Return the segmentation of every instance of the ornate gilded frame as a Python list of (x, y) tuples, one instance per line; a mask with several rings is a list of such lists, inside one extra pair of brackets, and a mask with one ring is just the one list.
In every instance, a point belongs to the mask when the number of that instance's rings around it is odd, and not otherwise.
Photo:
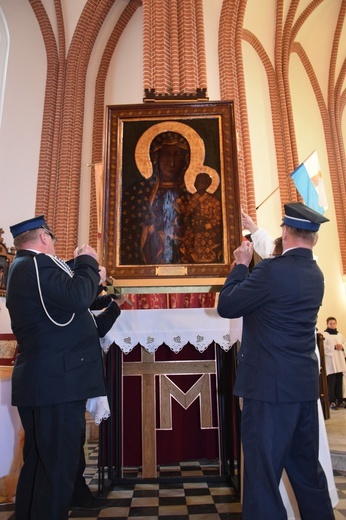
[(4, 231), (0, 227), (0, 296), (6, 296), (6, 288), (9, 269), (10, 265), (14, 259), (15, 253), (14, 248), (8, 249), (3, 239), (2, 235)]
[[(220, 102), (147, 103), (139, 105), (108, 106), (105, 146), (105, 175), (103, 205), (103, 242), (104, 264), (116, 287), (152, 287), (207, 286), (222, 285), (229, 271), (229, 267), (232, 260), (231, 253), (241, 242), (241, 218), (237, 163), (236, 137), (234, 117), (234, 106), (232, 101)], [(149, 147), (153, 139), (160, 133), (165, 131), (174, 132), (185, 137), (190, 146), (190, 161), (184, 177), (185, 188), (192, 194), (194, 181), (198, 172), (206, 172), (217, 183), (209, 188), (221, 213), (221, 251), (216, 261), (195, 261), (180, 259), (176, 262), (164, 263), (147, 263), (143, 261), (123, 261), (132, 245), (128, 246), (125, 255), (124, 246), (126, 239), (122, 234), (128, 213), (128, 207), (125, 202), (134, 185), (144, 186), (151, 177), (153, 166), (150, 161)], [(143, 240), (143, 223), (137, 219), (143, 219), (144, 211), (138, 211), (138, 204), (130, 218), (135, 218), (142, 230), (142, 236), (136, 240), (132, 240), (134, 257), (139, 257), (142, 253), (139, 249)], [(190, 202), (186, 203), (183, 215), (188, 215)]]

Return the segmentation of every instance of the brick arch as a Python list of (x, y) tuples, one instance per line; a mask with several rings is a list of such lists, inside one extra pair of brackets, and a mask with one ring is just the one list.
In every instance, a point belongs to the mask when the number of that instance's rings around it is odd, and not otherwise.
[(219, 66), (221, 99), (225, 100), (230, 99), (234, 100), (235, 112), (235, 120), (237, 136), (238, 152), (238, 164), (240, 196), (242, 206), (255, 220), (256, 216), (256, 207), (251, 152), (250, 133), (248, 120), (244, 69), (242, 55), (242, 49), (243, 27), (246, 5), (246, 0), (224, 0), (222, 7), (220, 20), (218, 49), (219, 53)]
[(295, 52), (301, 61), (308, 77), (320, 111), (325, 140), (331, 180), (339, 239), (339, 244), (344, 275), (346, 271), (346, 209), (344, 205), (346, 190), (345, 180), (346, 176), (346, 165), (344, 139), (342, 133), (342, 88), (346, 75), (346, 62), (344, 61), (338, 77), (336, 77), (336, 65), (346, 12), (346, 2), (341, 2), (339, 14), (335, 29), (330, 61), (327, 101), (324, 100), (323, 94), (312, 66), (301, 44), (294, 41), (300, 28), (313, 11), (321, 4), (323, 0), (316, 0), (309, 4), (300, 16), (293, 28), (290, 40), (290, 52)]
[(57, 3), (56, 14), (59, 37), (58, 43), (55, 38), (49, 19), (41, 2), (37, 1), (31, 0), (30, 3), (40, 27), (46, 50), (47, 58), (47, 73), (42, 128), (37, 190), (36, 197), (36, 205), (35, 214), (44, 213), (48, 221), (54, 226), (55, 203), (56, 183), (56, 164), (58, 148), (58, 129), (60, 125), (60, 112), (56, 109), (61, 103), (63, 84), (63, 72), (64, 64), (61, 62), (63, 58), (59, 60), (59, 56), (65, 56), (65, 42), (61, 9), (61, 5)]
[(278, 176), (278, 180), (281, 200), (288, 201), (293, 201), (297, 199), (297, 194), (293, 184), (290, 180), (287, 168), (287, 156), (284, 136), (283, 115), (281, 109), (279, 90), (276, 74), (275, 70), (268, 56), (260, 42), (251, 32), (244, 30), (243, 33), (244, 40), (251, 44), (258, 55), (266, 72), (271, 108), (272, 122), (276, 156)]
[[(329, 119), (331, 126), (331, 138), (333, 147), (335, 163), (335, 168), (331, 168), (331, 179), (335, 204), (335, 209), (339, 235), (339, 241), (341, 252), (343, 267), (343, 273), (346, 274), (346, 213), (344, 191), (345, 193), (346, 173), (345, 140), (342, 131), (342, 119), (345, 103), (346, 89), (342, 90), (345, 81), (346, 71), (346, 61), (344, 60), (338, 78), (336, 71), (336, 66), (346, 13), (346, 2), (342, 2), (340, 8), (339, 14), (335, 31), (331, 55), (331, 59), (328, 82), (328, 107)], [(328, 156), (330, 162), (330, 157)]]
[(90, 244), (97, 249), (98, 241), (97, 218), (96, 190), (95, 181), (95, 164), (103, 161), (104, 118), (105, 103), (104, 102), (106, 81), (110, 63), (117, 44), (124, 30), (137, 9), (142, 6), (142, 0), (131, 0), (121, 14), (106, 44), (103, 54), (101, 58), (95, 85), (94, 108), (93, 124), (92, 147), (92, 168), (90, 198), (90, 216), (89, 239)]
[(301, 45), (295, 41), (300, 29), (323, 0), (313, 0), (295, 20), (299, 4), (297, 0), (291, 2), (284, 22), (285, 9), (282, 1), (277, 2), (274, 50), (274, 64), (272, 64), (263, 47), (254, 34), (243, 28), (243, 11), (246, 6), (246, 0), (224, 0), (222, 8), (219, 33), (219, 52), (221, 93), (222, 99), (232, 98), (235, 100), (238, 141), (242, 156), (239, 161), (241, 197), (242, 205), (252, 217), (256, 219), (254, 196), (253, 190), (248, 191), (246, 187), (254, 181), (250, 158), (246, 164), (246, 154), (251, 154), (251, 147), (248, 141), (249, 136), (245, 92), (242, 88), (244, 83), (242, 52), (239, 43), (239, 33), (242, 29), (242, 39), (250, 44), (258, 55), (267, 76), (272, 115), (272, 120), (281, 200), (285, 202), (299, 198), (289, 175), (299, 163), (290, 91), (289, 68), (290, 58), (293, 52), (297, 54), (303, 65), (312, 87), (321, 115), (325, 138), (333, 190), (344, 273), (346, 269), (346, 258), (345, 254), (346, 240), (346, 209), (343, 204), (346, 195), (345, 177), (346, 171), (344, 142), (342, 132), (342, 118), (346, 95), (342, 90), (346, 74), (346, 61), (336, 79), (336, 63), (346, 11), (346, 3), (342, 1), (335, 31), (331, 57), (328, 99), (327, 106), (312, 66)]
[(57, 244), (57, 253), (64, 258), (70, 257), (77, 242), (78, 234), (81, 159), (83, 135), (85, 84), (90, 55), (95, 41), (104, 20), (113, 4), (113, 0), (88, 0), (84, 7), (76, 28), (66, 57), (64, 25), (60, 0), (55, 3), (58, 40), (56, 41), (50, 22), (44, 8), (39, 0), (29, 0), (40, 27), (45, 45), (47, 57), (47, 76), (41, 142), (36, 203), (36, 213), (44, 212), (57, 234), (65, 238)]

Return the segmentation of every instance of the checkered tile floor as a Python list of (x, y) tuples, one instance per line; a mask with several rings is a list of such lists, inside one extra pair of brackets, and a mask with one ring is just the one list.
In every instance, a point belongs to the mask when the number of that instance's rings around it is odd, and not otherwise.
[[(239, 497), (234, 489), (221, 482), (208, 483), (198, 480), (198, 482), (152, 483), (135, 483), (127, 485), (122, 484), (113, 486), (107, 497), (112, 503), (111, 507), (102, 510), (98, 512), (80, 511), (71, 511), (69, 518), (78, 520), (125, 520), (133, 517), (139, 520), (241, 520), (241, 505), (239, 501)], [(186, 475), (199, 477), (206, 472), (210, 475), (216, 474), (216, 467), (211, 464), (206, 465), (188, 462), (177, 467), (166, 467), (161, 470), (167, 476), (178, 476), (178, 472)], [(335, 480), (340, 499), (335, 511), (335, 520), (346, 520), (346, 473), (335, 472)], [(98, 483), (97, 478), (97, 449), (91, 444), (88, 448), (88, 464), (86, 474), (86, 478), (90, 488), (96, 492)], [(14, 504), (0, 505), (0, 520), (14, 520)], [(129, 469), (126, 474), (127, 477), (135, 476), (134, 470)]]
[[(130, 485), (121, 484), (113, 486), (107, 497), (114, 502), (114, 507), (110, 507), (101, 511), (98, 516), (82, 513), (75, 511), (70, 513), (70, 518), (80, 519), (89, 518), (95, 518), (124, 520), (130, 518), (150, 520), (158, 519), (173, 520), (237, 520), (241, 518), (241, 506), (236, 491), (223, 482), (209, 483), (204, 482), (154, 483), (142, 483), (138, 482)], [(217, 464), (197, 462), (184, 462), (177, 466), (165, 466), (159, 468), (159, 477), (175, 478), (173, 477), (195, 477), (199, 479), (204, 476), (216, 476), (220, 473)], [(88, 471), (92, 472), (96, 470), (97, 456), (97, 450), (92, 451), (92, 446), (90, 448)], [(124, 477), (129, 478), (141, 477), (141, 473), (135, 468), (127, 468), (124, 472)], [(89, 488), (97, 490), (97, 476), (89, 481)], [(89, 478), (95, 475), (89, 474)]]

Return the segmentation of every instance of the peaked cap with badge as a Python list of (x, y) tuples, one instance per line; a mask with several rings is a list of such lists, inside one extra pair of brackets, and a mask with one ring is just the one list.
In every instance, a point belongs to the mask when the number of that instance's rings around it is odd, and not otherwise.
[(326, 217), (300, 202), (284, 204), (284, 211), (283, 224), (292, 227), (299, 229), (302, 229), (314, 232), (318, 231), (321, 224), (330, 221)]
[(45, 220), (44, 215), (41, 215), (36, 217), (23, 221), (14, 225), (10, 226), (10, 231), (14, 238), (23, 233), (27, 231), (40, 228), (43, 228), (50, 232), (50, 229)]

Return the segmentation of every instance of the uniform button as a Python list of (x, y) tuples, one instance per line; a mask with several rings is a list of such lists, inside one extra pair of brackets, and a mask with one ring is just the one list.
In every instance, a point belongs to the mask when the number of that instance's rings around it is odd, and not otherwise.
[(84, 360), (84, 358), (81, 358), (82, 363)]

